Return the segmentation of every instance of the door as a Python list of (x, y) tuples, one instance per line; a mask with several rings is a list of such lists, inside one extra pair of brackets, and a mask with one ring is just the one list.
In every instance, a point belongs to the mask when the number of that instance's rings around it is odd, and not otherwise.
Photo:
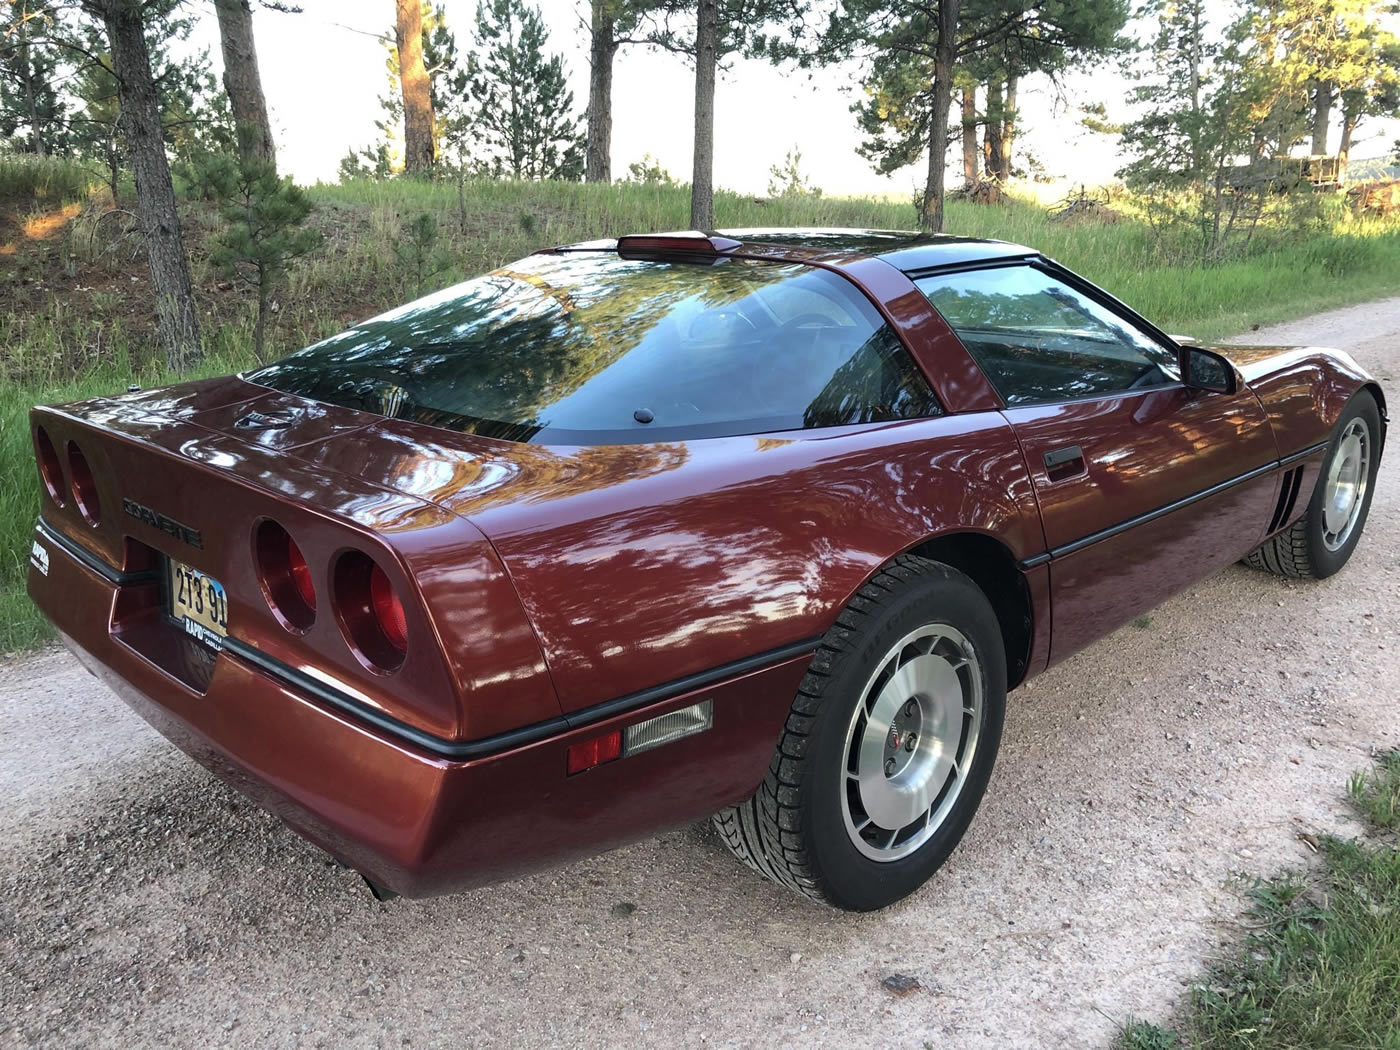
[(918, 283), (961, 338), (1007, 404), (1004, 413), (1020, 441), (1036, 491), (1051, 565), (1052, 625), (1051, 662), (1061, 659), (1196, 581), (1242, 557), (1261, 540), (1275, 502), (1277, 449), (1264, 411), (1247, 388), (1230, 395), (1189, 390), (1180, 384), (1174, 352), (1128, 318), (1043, 267), (1023, 263), (928, 277)]

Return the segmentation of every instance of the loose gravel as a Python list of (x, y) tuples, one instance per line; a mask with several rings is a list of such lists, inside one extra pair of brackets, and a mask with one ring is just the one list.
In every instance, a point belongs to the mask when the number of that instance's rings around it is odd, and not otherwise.
[[(1012, 694), (1002, 755), (978, 820), (951, 862), (916, 896), (878, 915), (852, 916), (826, 911), (757, 879), (723, 852), (706, 824), (686, 827), (573, 866), (453, 898), (376, 904), (355, 877), (189, 762), (60, 651), (0, 664), (0, 1047), (276, 1047), (280, 1048), (528, 1046), (786, 1047), (1104, 1047), (1128, 1012), (1164, 1019), (1206, 959), (1235, 936), (1243, 878), (1310, 863), (1306, 834), (1355, 828), (1342, 796), (1346, 777), (1373, 749), (1400, 747), (1400, 510), (1391, 449), (1361, 547), (1345, 572), (1318, 585), (1286, 582), (1236, 566), (1206, 581)], [(1249, 334), (1243, 341), (1343, 345), (1386, 380), (1400, 367), (1400, 297)]]

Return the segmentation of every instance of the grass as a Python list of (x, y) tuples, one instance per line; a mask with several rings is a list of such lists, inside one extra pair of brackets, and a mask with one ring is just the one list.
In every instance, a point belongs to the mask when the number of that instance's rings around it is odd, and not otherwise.
[[(70, 163), (0, 156), (0, 653), (32, 646), (47, 637), (47, 629), (23, 594), (29, 538), (37, 508), (37, 483), (25, 421), (28, 407), (168, 381), (151, 335), (152, 305), (147, 273), (125, 213), (108, 211), (88, 171)], [(689, 192), (683, 187), (472, 181), (465, 185), (463, 217), (455, 184), (397, 180), (314, 187), (310, 192), (324, 246), (294, 268), (269, 335), (269, 355), (279, 356), (398, 303), (508, 262), (542, 246), (633, 232), (686, 228)], [(1301, 235), (1275, 228), (1261, 230), (1249, 257), (1201, 269), (1183, 237), (1162, 239), (1130, 213), (1116, 225), (1065, 225), (1032, 202), (1014, 199), (998, 207), (950, 200), (946, 228), (956, 234), (1002, 238), (1034, 246), (1109, 289), (1166, 328), (1207, 340), (1321, 309), (1400, 291), (1400, 228), (1333, 217), (1324, 231)], [(207, 356), (195, 374), (217, 374), (249, 365), (253, 309), (248, 293), (225, 285), (208, 265), (203, 242), (217, 220), (206, 208), (187, 204), (183, 218)], [(832, 226), (911, 228), (916, 219), (911, 202), (833, 198), (760, 200), (724, 191), (715, 196), (719, 227)], [(437, 219), (438, 241), (425, 268), (405, 264), (405, 226), (424, 212)]]
[(1134, 1018), (1119, 1028), (1117, 1050), (1356, 1050), (1400, 1050), (1400, 852), (1394, 841), (1400, 797), (1400, 751), (1380, 757), (1371, 771), (1353, 776), (1348, 793), (1359, 814), (1381, 838), (1368, 841), (1323, 837), (1318, 841), (1323, 870), (1310, 874), (1287, 873), (1254, 884), (1243, 943), (1193, 988), (1184, 1019), (1167, 1028)]

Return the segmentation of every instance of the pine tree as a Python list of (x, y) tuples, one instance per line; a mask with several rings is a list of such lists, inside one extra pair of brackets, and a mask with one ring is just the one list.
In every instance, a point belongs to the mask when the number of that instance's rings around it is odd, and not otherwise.
[[(206, 196), (218, 201), (226, 227), (211, 240), (210, 260), (217, 269), (249, 286), (257, 295), (257, 308), (254, 333), (254, 353), (259, 362), (264, 359), (265, 334), (274, 292), (283, 279), (292, 260), (308, 253), (320, 242), (317, 232), (302, 227), (312, 208), (304, 192), (288, 178), (278, 178), (274, 162), (258, 154), (254, 143), (244, 142), (238, 154), (212, 153), (202, 157), (195, 167), (196, 184)], [(256, 134), (256, 129), (240, 128), (239, 136), (247, 140)]]
[(469, 111), (463, 125), (473, 146), (475, 167), (496, 178), (577, 180), (583, 174), (584, 140), (573, 112), (574, 98), (567, 85), (562, 56), (544, 53), (549, 39), (539, 10), (520, 0), (485, 0), (477, 5), (476, 25), (478, 44), (468, 61), (467, 80)]
[(727, 59), (735, 55), (764, 58), (779, 62), (802, 57), (797, 43), (806, 28), (804, 20), (810, 7), (809, 0), (663, 0), (661, 22), (646, 35), (649, 43), (689, 57), (695, 63), (695, 85), (693, 115), (693, 150), (690, 224), (693, 229), (707, 230), (714, 226), (713, 201), (714, 99), (717, 76)]
[(590, 87), (586, 115), (587, 126), (585, 174), (586, 182), (611, 182), (612, 83), (614, 62), (618, 52), (624, 45), (643, 42), (645, 38), (642, 26), (649, 13), (658, 6), (658, 0), (590, 0)]
[(41, 0), (18, 0), (9, 14), (5, 32), (0, 35), (0, 142), (8, 138), (12, 148), (42, 156), (66, 151), (69, 138), (66, 117), (68, 106), (56, 87), (65, 55), (55, 43), (52, 32), (58, 16), (55, 5)]
[[(962, 67), (985, 65), (996, 71), (990, 82), (1000, 85), (1013, 78), (1037, 72), (1057, 72), (1073, 60), (1109, 53), (1125, 46), (1120, 34), (1129, 14), (1126, 0), (967, 0), (940, 0), (932, 6), (924, 0), (849, 0), (831, 23), (816, 56), (819, 61), (856, 57), (867, 62), (862, 82), (867, 97), (852, 107), (866, 139), (858, 149), (881, 173), (891, 173), (928, 156), (928, 175), (918, 203), (921, 226), (938, 232), (942, 227), (946, 150), (953, 137), (961, 134), (961, 126), (950, 136), (949, 117), (954, 79)], [(988, 102), (987, 123), (996, 122), (993, 143), (1005, 136), (1005, 95), (999, 103), (994, 97)], [(1005, 167), (999, 153), (990, 165), (998, 175)]]

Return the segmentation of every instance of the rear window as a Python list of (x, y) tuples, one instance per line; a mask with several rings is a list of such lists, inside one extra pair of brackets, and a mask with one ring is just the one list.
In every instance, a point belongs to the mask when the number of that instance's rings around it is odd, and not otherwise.
[(539, 255), (392, 311), (245, 376), (249, 380), (287, 393), (459, 431), (540, 443), (632, 443), (878, 422), (937, 414), (938, 406), (918, 369), (880, 315), (856, 288), (837, 274), (800, 265), (725, 258), (712, 263), (627, 260), (607, 251)]

